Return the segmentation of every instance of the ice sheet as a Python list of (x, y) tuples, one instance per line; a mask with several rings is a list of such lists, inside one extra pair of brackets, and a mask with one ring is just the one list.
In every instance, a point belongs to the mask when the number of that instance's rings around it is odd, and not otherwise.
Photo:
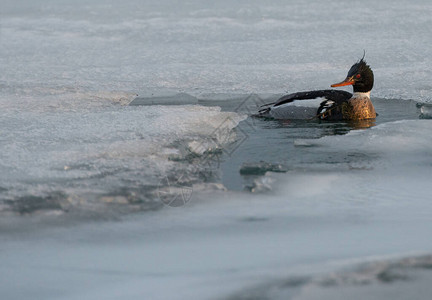
[(196, 94), (212, 92), (281, 93), (324, 88), (344, 78), (350, 66), (360, 58), (366, 49), (366, 59), (375, 73), (376, 84), (372, 94), (380, 97), (413, 99), (421, 101), (431, 101), (431, 86), (425, 79), (431, 77), (430, 29), (432, 8), (430, 1), (364, 1), (347, 4), (340, 1), (289, 2), (271, 1), (264, 4), (260, 1), (211, 3), (207, 1), (193, 1), (180, 5), (169, 0), (164, 0), (157, 3), (129, 0), (121, 6), (115, 2), (98, 0), (87, 3), (45, 1), (36, 3), (29, 1), (14, 2), (2, 0), (0, 46), (2, 71), (0, 75), (0, 84), (12, 93), (46, 87), (54, 89), (75, 88), (94, 91), (116, 90), (141, 94), (158, 93), (168, 90)]
[[(266, 295), (265, 288), (293, 277), (333, 271), (339, 268), (352, 268), (355, 263), (432, 252), (430, 188), (431, 168), (430, 122), (410, 116), (408, 122), (403, 111), (388, 117), (386, 109), (392, 99), (431, 102), (431, 1), (278, 1), (142, 1), (134, 0), (22, 1), (2, 0), (0, 12), (0, 212), (0, 261), (0, 298), (5, 299), (119, 299), (207, 299)], [(216, 145), (230, 144), (233, 129), (244, 117), (225, 104), (224, 110), (196, 105), (229, 102), (252, 93), (271, 97), (288, 92), (326, 88), (344, 78), (350, 66), (364, 55), (376, 74), (372, 102), (377, 97), (388, 98), (379, 103), (381, 125), (340, 136), (353, 128), (322, 124), (265, 124), (266, 134), (248, 136), (258, 146), (252, 149), (256, 156), (278, 154), (293, 148), (304, 154), (294, 158), (283, 173), (268, 173), (257, 181), (252, 193), (225, 191), (218, 183), (192, 184), (204, 180), (196, 174), (210, 175), (188, 162)], [(179, 170), (187, 173), (193, 188), (192, 198), (181, 208), (168, 208), (119, 219), (124, 203), (130, 208), (143, 202), (138, 196), (158, 188), (161, 174), (171, 171), (175, 176)], [(114, 210), (101, 215), (110, 222), (83, 222), (80, 218), (37, 215), (37, 210), (66, 211), (81, 205), (87, 211), (99, 211), (95, 203), (110, 203)], [(137, 95), (146, 100), (156, 101), (155, 106), (127, 106)], [(158, 99), (169, 99), (162, 104), (174, 104), (177, 93), (181, 106), (157, 106)], [(16, 199), (22, 204), (8, 217), (3, 213), (12, 209)], [(82, 197), (90, 193), (99, 194), (98, 201)], [(287, 144), (295, 134), (300, 134), (295, 143)], [(182, 156), (187, 149), (192, 157)], [(232, 155), (246, 155), (239, 150)], [(15, 217), (17, 211), (26, 216)]]
[[(88, 205), (94, 197), (111, 196), (103, 200), (123, 203), (156, 201), (158, 197), (145, 194), (156, 189), (161, 178), (184, 167), (185, 163), (169, 160), (170, 157), (183, 157), (190, 152), (202, 155), (205, 150), (218, 149), (230, 141), (226, 136), (234, 138), (235, 134), (232, 130), (245, 117), (233, 112), (221, 112), (219, 107), (188, 106), (116, 107), (74, 111), (58, 111), (46, 112), (41, 119), (39, 111), (4, 112), (0, 122), (2, 130), (0, 177), (3, 204), (10, 203), (13, 210), (25, 213), (46, 208), (69, 210), (75, 206)], [(199, 181), (199, 174), (195, 171), (186, 170), (190, 183)], [(21, 203), (44, 201), (50, 202), (52, 198), (52, 205), (34, 205)], [(142, 195), (132, 196), (129, 191), (124, 195), (123, 189), (136, 192)], [(10, 206), (6, 205), (3, 209), (10, 210)], [(92, 206), (86, 208), (92, 210)]]
[[(262, 295), (284, 281), (291, 282), (292, 278), (323, 276), (341, 268), (351, 268), (366, 260), (377, 267), (388, 259), (429, 253), (432, 248), (430, 237), (431, 219), (430, 186), (432, 145), (426, 140), (432, 125), (427, 119), (386, 123), (368, 130), (356, 131), (344, 136), (331, 136), (310, 140), (311, 145), (307, 149), (323, 156), (344, 155), (348, 159), (326, 165), (304, 165), (302, 170), (266, 174), (273, 180), (273, 192), (265, 194), (247, 194), (206, 190), (195, 192), (190, 202), (184, 208), (166, 209), (150, 214), (134, 216), (119, 223), (103, 223), (34, 231), (31, 238), (22, 239), (28, 232), (26, 222), (11, 227), (12, 234), (5, 231), (2, 255), (9, 258), (1, 267), (8, 275), (1, 290), (10, 299), (31, 294), (46, 299), (82, 299), (127, 297), (134, 300), (149, 297), (156, 299), (175, 298), (224, 299), (233, 295)], [(21, 274), (26, 274), (25, 287), (16, 283)], [(338, 288), (356, 292), (348, 283), (342, 283)], [(356, 153), (362, 153), (363, 159), (348, 158)], [(314, 291), (322, 287), (312, 284), (304, 283)], [(24, 249), (31, 249), (32, 255), (26, 255)], [(370, 292), (374, 294), (372, 286), (364, 285)], [(308, 294), (306, 289), (302, 295), (307, 298)], [(382, 285), (374, 289), (387, 289)]]

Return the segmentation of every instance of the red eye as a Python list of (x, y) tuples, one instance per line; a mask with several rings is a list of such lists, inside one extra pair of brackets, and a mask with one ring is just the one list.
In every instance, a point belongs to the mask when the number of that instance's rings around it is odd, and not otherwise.
[(358, 74), (357, 73), (356, 78), (360, 78), (361, 76), (362, 75)]

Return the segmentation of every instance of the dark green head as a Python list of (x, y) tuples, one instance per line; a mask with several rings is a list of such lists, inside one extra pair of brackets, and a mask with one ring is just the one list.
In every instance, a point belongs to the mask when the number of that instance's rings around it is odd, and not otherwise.
[(370, 67), (362, 58), (359, 62), (355, 63), (350, 69), (345, 80), (339, 83), (331, 85), (333, 87), (337, 87), (341, 86), (352, 85), (354, 92), (368, 92), (372, 90), (374, 82), (374, 77), (373, 72)]

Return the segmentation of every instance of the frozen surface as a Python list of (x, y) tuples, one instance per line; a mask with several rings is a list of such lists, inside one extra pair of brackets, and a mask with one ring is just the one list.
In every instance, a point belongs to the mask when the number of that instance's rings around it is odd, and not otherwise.
[[(185, 165), (167, 159), (171, 157), (184, 157), (187, 152), (202, 154), (203, 151), (220, 147), (229, 142), (230, 131), (244, 118), (233, 112), (221, 112), (219, 107), (185, 106), (152, 106), (150, 107), (124, 107), (100, 108), (88, 111), (57, 111), (45, 112), (41, 119), (39, 112), (27, 111), (3, 113), (0, 122), (2, 133), (0, 148), (2, 154), (0, 182), (3, 210), (10, 210), (27, 213), (43, 209), (68, 210), (77, 206), (90, 210), (94, 209), (95, 202), (120, 202), (120, 204), (144, 204), (158, 198), (151, 193), (156, 190), (161, 180)], [(197, 171), (185, 169), (190, 184), (199, 180)]]
[[(45, 229), (43, 224), (36, 222), (33, 231), (26, 229), (27, 223), (21, 220), (3, 227), (1, 273), (9, 275), (2, 280), (0, 289), (6, 299), (19, 299), (31, 295), (37, 299), (115, 299), (121, 297), (132, 299), (150, 298), (155, 299), (236, 299), (235, 295), (251, 297), (276, 293), (271, 299), (290, 299), (291, 293), (301, 291), (302, 299), (311, 299), (323, 288), (331, 295), (340, 289), (353, 294), (369, 292), (373, 295), (383, 290), (395, 291), (385, 282), (386, 260), (429, 253), (432, 249), (430, 236), (432, 225), (432, 209), (430, 199), (430, 186), (432, 145), (427, 141), (432, 125), (428, 120), (386, 123), (368, 130), (356, 131), (343, 136), (331, 136), (309, 140), (307, 149), (327, 158), (346, 152), (346, 161), (306, 165), (302, 169), (279, 173), (270, 173), (265, 177), (273, 182), (274, 192), (265, 194), (251, 194), (205, 191), (194, 193), (193, 198), (185, 207), (137, 215), (119, 222), (97, 223)], [(400, 262), (402, 275), (412, 276), (407, 281), (395, 275), (394, 289), (413, 281), (413, 285), (425, 286), (419, 278), (430, 278), (429, 263), (419, 259), (420, 269), (406, 270)], [(348, 269), (362, 262), (371, 262), (367, 274)], [(325, 282), (336, 280), (338, 290), (331, 289)], [(407, 290), (403, 290), (395, 296), (405, 299)], [(342, 269), (348, 270), (348, 275), (331, 272)], [(356, 154), (364, 157), (360, 160), (348, 158)], [(275, 288), (282, 289), (280, 298)], [(387, 276), (393, 276), (390, 268)]]
[(234, 2), (190, 1), (183, 3), (168, 0), (148, 1), (126, 0), (120, 4), (115, 1), (19, 1), (3, 0), (0, 14), (0, 83), (3, 92), (26, 94), (32, 97), (39, 91), (50, 93), (73, 94), (79, 91), (124, 91), (143, 94), (160, 93), (166, 90), (183, 91), (197, 94), (211, 92), (281, 93), (318, 88), (328, 88), (330, 84), (343, 79), (349, 67), (366, 52), (366, 58), (375, 73), (376, 83), (373, 94), (380, 97), (407, 98), (427, 101), (431, 100), (431, 84), (424, 78), (432, 78), (431, 67), (430, 33), (432, 6), (429, 0), (405, 1), (367, 1), (347, 3), (343, 1), (267, 1), (242, 1)]
[[(428, 104), (417, 109), (414, 102), (432, 102), (431, 1), (234, 1), (108, 1), (0, 0), (0, 275), (0, 299), (258, 299), (266, 297), (272, 299), (312, 299), (321, 293), (332, 300), (347, 294), (350, 299), (375, 297), (410, 298), (408, 286), (428, 296), (429, 260), (415, 257), (409, 265), (398, 259), (432, 253), (432, 209), (430, 187), (432, 153), (430, 111)], [(345, 77), (348, 68), (364, 54), (375, 73), (375, 85), (371, 96), (379, 114), (377, 121), (360, 124), (305, 122), (268, 122), (244, 118), (264, 102), (286, 92), (326, 88)], [(393, 258), (397, 268), (408, 268), (408, 277), (386, 286), (374, 270), (395, 270), (384, 266)], [(368, 285), (349, 285), (358, 277), (357, 264), (371, 263)], [(181, 208), (164, 207), (160, 200), (173, 194), (182, 196)], [(321, 282), (336, 278), (339, 285), (327, 288)], [(249, 192), (237, 191), (245, 179)]]

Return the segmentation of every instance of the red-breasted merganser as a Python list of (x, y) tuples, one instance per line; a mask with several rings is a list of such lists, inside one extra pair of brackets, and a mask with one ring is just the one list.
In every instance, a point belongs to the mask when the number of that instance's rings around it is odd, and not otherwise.
[[(302, 92), (295, 93), (283, 96), (276, 102), (263, 105), (263, 107), (256, 116), (278, 119), (306, 119), (315, 118), (323, 120), (363, 120), (376, 118), (376, 113), (373, 105), (370, 99), (370, 92), (373, 88), (374, 76), (370, 67), (362, 58), (359, 62), (355, 63), (350, 69), (345, 80), (339, 83), (331, 85), (331, 87), (336, 87), (352, 85), (354, 94), (345, 91), (333, 90), (322, 90)], [(317, 103), (317, 98), (325, 98), (324, 100), (318, 99)]]

